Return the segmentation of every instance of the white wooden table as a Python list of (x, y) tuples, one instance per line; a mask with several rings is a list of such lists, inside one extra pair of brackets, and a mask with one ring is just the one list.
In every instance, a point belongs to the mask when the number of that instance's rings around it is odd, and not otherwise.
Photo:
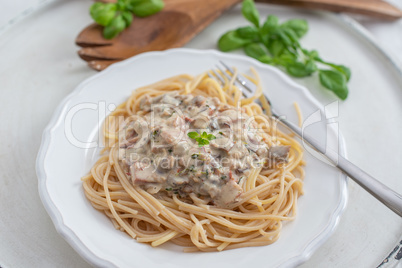
[[(54, 64), (63, 64), (63, 76), (75, 79), (65, 79), (62, 90), (57, 87), (62, 76), (46, 76), (47, 69), (53, 66), (42, 66), (42, 61), (48, 60), (46, 53), (42, 54), (30, 49), (35, 46), (35, 40), (24, 40), (24, 29), (19, 38), (21, 50), (17, 55), (8, 55), (0, 61), (0, 141), (0, 266), (5, 268), (12, 267), (90, 267), (85, 261), (58, 235), (39, 198), (35, 170), (35, 160), (43, 129), (50, 119), (52, 112), (64, 96), (82, 80), (95, 73), (87, 67), (74, 54), (77, 49), (73, 44), (73, 36), (68, 36), (55, 40), (50, 39), (52, 32), (43, 32), (37, 28), (38, 39), (48, 37), (48, 47), (56, 49), (66, 42), (71, 44), (54, 60)], [(334, 234), (302, 267), (376, 267), (398, 242), (402, 233), (402, 219), (390, 211), (350, 180), (348, 205)], [(399, 172), (402, 165), (402, 119), (402, 113), (389, 115), (381, 112), (381, 106), (368, 104), (379, 110), (368, 118), (363, 111), (355, 111), (353, 118), (341, 113), (339, 122), (346, 141), (349, 159), (399, 192), (402, 193), (402, 179)], [(383, 22), (365, 18), (358, 18), (364, 27), (370, 31), (374, 38), (395, 61), (402, 68), (402, 21), (392, 22)], [(37, 4), (41, 0), (16, 0), (3, 2), (0, 11), (0, 27), (30, 6)], [(87, 16), (87, 10), (77, 10), (66, 23), (66, 27), (71, 27), (77, 32), (84, 26), (71, 23), (75, 16)], [(28, 58), (36, 60), (37, 66), (30, 65), (15, 71), (12, 67)], [(7, 47), (7, 40), (0, 35), (0, 50)], [(365, 98), (355, 100), (356, 106), (363, 107)], [(402, 88), (393, 95), (402, 102)], [(392, 2), (402, 8), (402, 2), (394, 0)], [(25, 90), (13, 90), (23, 86)], [(377, 101), (381, 102), (383, 98), (379, 96)], [(197, 47), (193, 42), (188, 46)], [(55, 12), (50, 18), (58, 16)], [(402, 267), (400, 261), (397, 267)]]

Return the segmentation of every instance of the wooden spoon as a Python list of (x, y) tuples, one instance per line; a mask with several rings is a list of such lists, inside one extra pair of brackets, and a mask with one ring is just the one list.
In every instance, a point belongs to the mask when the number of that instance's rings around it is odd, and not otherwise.
[(79, 56), (88, 62), (89, 66), (97, 70), (102, 70), (114, 62), (119, 61), (140, 53), (147, 51), (164, 50), (170, 48), (181, 47), (218, 17), (222, 12), (241, 1), (239, 0), (165, 0), (165, 8), (160, 12), (147, 18), (134, 18), (133, 22), (129, 28), (124, 31), (116, 38), (112, 40), (107, 40), (102, 37), (102, 27), (95, 24), (91, 24), (80, 33), (76, 39), (76, 44), (82, 47), (78, 52)]
[[(219, 16), (222, 12), (243, 0), (165, 0), (165, 8), (160, 12), (147, 18), (134, 18), (132, 25), (113, 40), (107, 40), (102, 37), (102, 27), (96, 24), (91, 24), (80, 33), (76, 39), (76, 44), (82, 47), (78, 52), (79, 56), (83, 59), (88, 62), (89, 66), (97, 70), (103, 70), (111, 64), (146, 51), (164, 50), (170, 48), (181, 47), (189, 41)], [(336, 11), (348, 11), (363, 14), (382, 16), (382, 18), (395, 18), (402, 16), (402, 12), (385, 2), (378, 0), (256, 0), (259, 2), (274, 3), (309, 8), (324, 9)], [(110, 2), (114, 0), (102, 0)]]

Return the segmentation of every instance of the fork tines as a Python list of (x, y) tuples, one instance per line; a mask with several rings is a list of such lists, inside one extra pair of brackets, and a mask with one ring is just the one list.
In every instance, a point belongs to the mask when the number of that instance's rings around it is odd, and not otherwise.
[[(214, 69), (208, 72), (208, 76), (213, 79), (218, 80), (222, 85), (225, 83), (225, 79), (223, 76), (230, 80), (232, 79), (235, 73), (234, 69), (233, 69), (227, 65), (227, 64), (220, 60), (220, 64), (225, 68), (223, 68), (217, 64), (216, 68), (220, 71), (218, 72)], [(253, 82), (246, 78), (238, 74), (236, 76), (236, 80), (235, 84), (242, 92), (245, 97), (251, 97), (255, 92), (257, 87), (256, 86)], [(248, 91), (243, 91), (243, 89), (245, 89)]]

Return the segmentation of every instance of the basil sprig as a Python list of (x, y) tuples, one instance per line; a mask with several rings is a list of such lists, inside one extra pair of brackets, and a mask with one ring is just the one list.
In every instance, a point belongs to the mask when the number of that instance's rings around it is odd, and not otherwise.
[(205, 132), (204, 131), (201, 135), (196, 132), (190, 132), (186, 135), (192, 139), (193, 139), (198, 143), (199, 147), (201, 147), (205, 145), (209, 145), (210, 141), (216, 139), (216, 137), (212, 134), (208, 134)]
[(131, 25), (133, 18), (133, 14), (139, 17), (144, 17), (152, 15), (158, 12), (163, 9), (164, 5), (163, 0), (118, 0), (117, 3), (105, 3), (97, 2), (93, 4), (90, 8), (90, 14), (94, 21), (99, 25), (104, 26), (103, 33), (103, 37), (107, 39), (111, 39), (115, 38), (118, 34)]
[(308, 50), (303, 48), (299, 41), (308, 31), (309, 27), (307, 21), (300, 19), (293, 19), (280, 23), (278, 18), (274, 15), (269, 15), (261, 25), (258, 11), (255, 6), (253, 0), (244, 0), (242, 4), (242, 14), (253, 25), (238, 28), (227, 32), (221, 36), (218, 42), (219, 49), (226, 52), (242, 48), (247, 55), (267, 64), (278, 66), (294, 77), (306, 77), (318, 72), (321, 85), (331, 91), (342, 100), (346, 99), (349, 91), (347, 85), (351, 75), (351, 71), (348, 67), (324, 61), (320, 57), (316, 50)]

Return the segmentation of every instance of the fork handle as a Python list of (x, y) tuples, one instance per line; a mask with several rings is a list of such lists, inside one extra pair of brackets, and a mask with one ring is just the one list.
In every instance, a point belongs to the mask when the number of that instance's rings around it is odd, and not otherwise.
[(275, 112), (272, 112), (272, 116), (286, 126), (301, 138), (305, 142), (318, 152), (328, 159), (339, 169), (363, 188), (394, 212), (402, 217), (402, 196), (385, 185), (352, 163), (342, 156), (330, 149), (326, 148), (321, 143), (309, 136), (303, 133), (302, 129), (296, 125), (286, 120), (281, 119)]

